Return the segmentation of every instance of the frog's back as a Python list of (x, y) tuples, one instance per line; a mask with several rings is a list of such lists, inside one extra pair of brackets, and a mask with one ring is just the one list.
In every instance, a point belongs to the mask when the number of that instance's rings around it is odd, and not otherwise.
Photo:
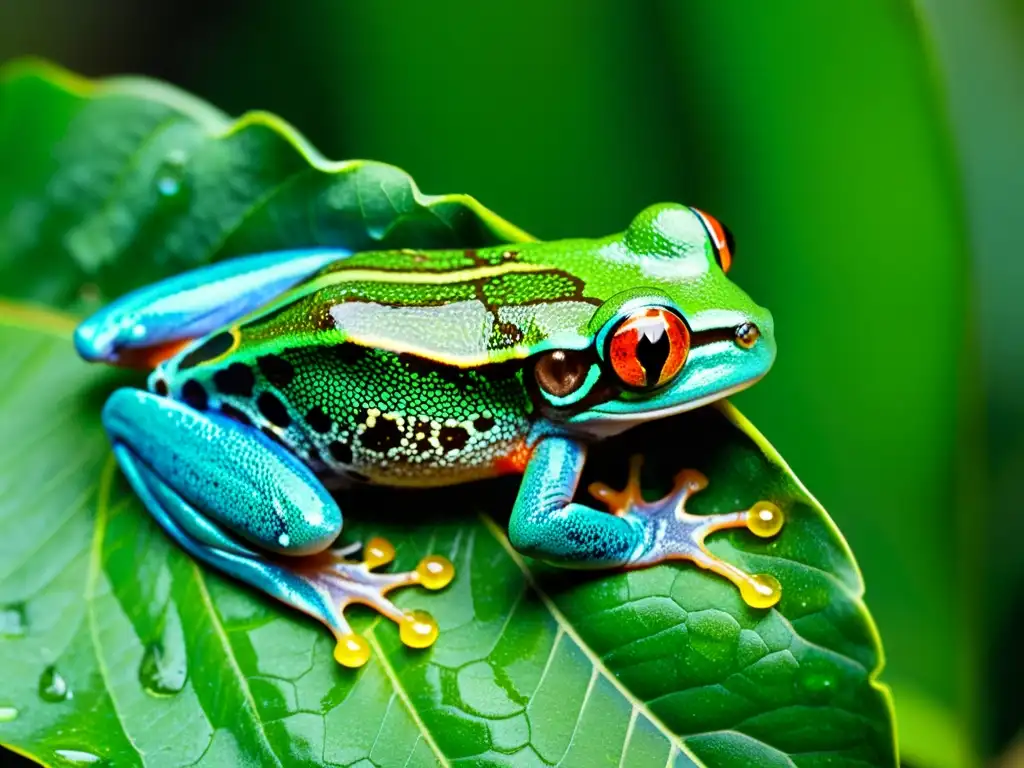
[(259, 429), (321, 472), (352, 475), (387, 484), (431, 485), (465, 481), (517, 468), (534, 407), (523, 375), (522, 360), (543, 346), (557, 329), (580, 326), (593, 314), (596, 301), (584, 298), (582, 283), (567, 272), (519, 259), (518, 251), (500, 250), (359, 254), (325, 270), (255, 314), (196, 343), (160, 367), (151, 377), (151, 386), (202, 409), (215, 410)]

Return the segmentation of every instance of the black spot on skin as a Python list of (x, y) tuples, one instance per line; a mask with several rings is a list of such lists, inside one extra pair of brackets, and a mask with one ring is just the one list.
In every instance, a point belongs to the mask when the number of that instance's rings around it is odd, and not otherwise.
[(393, 420), (378, 417), (373, 427), (367, 429), (360, 437), (361, 443), (370, 450), (382, 453), (400, 444), (402, 433), (398, 426)]
[(234, 344), (234, 338), (231, 333), (224, 331), (213, 336), (185, 355), (178, 364), (178, 369), (182, 370), (190, 368), (213, 359), (229, 351)]
[(265, 426), (261, 428), (261, 432), (276, 443), (285, 448), (290, 448), (276, 432), (268, 427)]
[(292, 422), (287, 410), (280, 400), (273, 393), (265, 392), (260, 394), (257, 400), (257, 406), (264, 417), (271, 423), (280, 427), (286, 427)]
[(364, 359), (367, 354), (368, 350), (364, 347), (351, 343), (341, 343), (333, 347), (333, 352), (340, 362), (346, 365), (351, 365), (359, 362)]
[(279, 388), (284, 387), (291, 383), (295, 375), (294, 367), (286, 360), (276, 355), (265, 355), (257, 358), (257, 363), (260, 370), (272, 386)]
[(183, 385), (181, 391), (181, 396), (183, 401), (196, 410), (205, 410), (208, 405), (208, 397), (205, 388), (195, 380), (189, 379)]
[(165, 396), (167, 395), (169, 391), (167, 382), (162, 378), (155, 380), (154, 386), (154, 390), (158, 395)]
[(350, 464), (353, 458), (353, 454), (350, 446), (340, 441), (334, 440), (328, 446), (328, 450), (334, 460), (340, 463), (346, 464)]
[(431, 425), (429, 420), (417, 420), (413, 432), (413, 436), (415, 440), (414, 445), (415, 451), (419, 453), (428, 453), (433, 451), (434, 447), (430, 441)]
[(315, 447), (311, 447), (308, 451), (307, 454), (309, 461), (316, 463), (322, 463), (322, 458), (320, 453)]
[(219, 391), (224, 394), (251, 398), (255, 381), (253, 373), (248, 366), (236, 361), (224, 369), (217, 371), (213, 377), (214, 384)]
[(222, 414), (242, 424), (251, 426), (252, 423), (249, 417), (243, 412), (229, 404), (223, 402), (220, 406), (220, 410)]
[(329, 306), (322, 306), (316, 313), (312, 319), (314, 326), (321, 331), (326, 331), (337, 330), (337, 325), (332, 315), (331, 316)]
[(495, 420), (490, 417), (480, 417), (475, 419), (473, 423), (474, 429), (478, 432), (485, 432), (491, 430), (495, 425)]
[(434, 377), (442, 381), (461, 385), (465, 383), (466, 375), (463, 369), (437, 362), (409, 353), (398, 353), (398, 359), (410, 374), (418, 374), (421, 378)]
[(333, 422), (320, 406), (314, 406), (306, 413), (306, 421), (313, 430), (321, 434), (329, 433), (333, 426)]
[(524, 333), (516, 324), (509, 322), (498, 322), (496, 328), (498, 334), (510, 344), (517, 344), (522, 341), (524, 337)]
[(447, 451), (462, 449), (468, 441), (469, 435), (466, 429), (462, 427), (450, 427), (446, 426), (441, 429), (438, 436), (441, 447)]

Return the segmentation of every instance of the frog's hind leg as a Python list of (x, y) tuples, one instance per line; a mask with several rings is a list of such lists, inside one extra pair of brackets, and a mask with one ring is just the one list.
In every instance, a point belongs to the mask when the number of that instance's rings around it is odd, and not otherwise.
[(255, 430), (214, 413), (202, 413), (174, 401), (137, 390), (118, 389), (104, 407), (103, 420), (124, 473), (150, 513), (181, 547), (198, 559), (318, 619), (333, 632), (338, 642), (335, 657), (346, 666), (359, 666), (367, 660), (370, 651), (366, 641), (354, 634), (343, 614), (350, 603), (366, 604), (399, 624), (402, 640), (413, 647), (428, 647), (438, 634), (435, 622), (423, 612), (402, 612), (385, 596), (390, 590), (415, 583), (435, 590), (447, 584), (453, 574), (450, 563), (440, 557), (426, 557), (412, 573), (381, 573), (372, 570), (391, 561), (395, 552), (385, 540), (373, 539), (365, 546), (363, 562), (350, 559), (356, 548), (328, 549), (341, 531), (341, 511), (310, 470), (291, 454)]
[(87, 319), (76, 330), (74, 339), (79, 355), (88, 360), (148, 368), (172, 355), (186, 343), (233, 322), (264, 305), (285, 291), (332, 263), (348, 257), (351, 253), (337, 248), (276, 252), (236, 258), (191, 270), (131, 292), (117, 299)]

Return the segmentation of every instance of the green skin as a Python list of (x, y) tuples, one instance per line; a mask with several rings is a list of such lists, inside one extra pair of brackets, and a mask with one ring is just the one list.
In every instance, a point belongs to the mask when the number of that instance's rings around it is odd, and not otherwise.
[[(510, 523), (510, 539), (518, 549), (559, 564), (588, 567), (645, 565), (671, 557), (700, 560), (702, 534), (677, 522), (680, 495), (656, 514), (629, 504), (614, 516), (572, 502), (588, 444), (645, 421), (697, 407), (749, 386), (769, 371), (775, 352), (771, 315), (728, 279), (720, 265), (724, 254), (702, 216), (686, 206), (658, 205), (643, 211), (623, 234), (596, 240), (571, 240), (471, 250), (363, 252), (332, 260), (257, 307), (240, 304), (235, 316), (157, 365), (149, 377), (150, 394), (116, 392), (103, 415), (123, 467), (156, 519), (191, 553), (322, 619), (342, 638), (348, 631), (340, 613), (292, 599), (295, 575), (280, 565), (268, 566), (262, 550), (301, 555), (322, 549), (340, 533), (340, 512), (329, 510), (327, 530), (313, 531), (306, 501), (284, 509), (284, 529), (258, 500), (240, 504), (211, 479), (217, 474), (245, 486), (232, 465), (208, 452), (210, 443), (238, 440), (238, 465), (279, 467), (251, 482), (258, 488), (308, 490), (327, 506), (317, 484), (355, 481), (404, 486), (449, 485), (509, 472), (527, 473)], [(626, 316), (648, 307), (665, 307), (685, 320), (692, 344), (681, 371), (654, 388), (627, 387), (607, 360), (610, 337)], [(132, 344), (125, 331), (130, 325), (143, 348), (174, 341), (167, 318), (148, 321), (118, 306), (84, 323), (75, 342), (85, 357), (123, 363)], [(572, 354), (581, 375), (572, 391), (553, 394), (536, 374), (538, 362), (559, 349)], [(257, 571), (217, 560), (224, 551), (250, 559)], [(175, 474), (183, 464), (202, 476), (195, 482)], [(752, 342), (736, 335), (753, 324), (759, 332)], [(173, 298), (174, 287), (157, 288), (157, 298)], [(174, 464), (162, 465), (163, 455), (177, 451)], [(104, 346), (97, 340), (105, 333), (117, 339)]]
[[(552, 432), (604, 436), (640, 422), (707, 402), (749, 385), (766, 372), (774, 356), (771, 316), (728, 279), (717, 264), (712, 242), (698, 218), (687, 208), (664, 206), (646, 210), (624, 234), (600, 240), (578, 240), (485, 249), (431, 252), (399, 251), (358, 253), (319, 272), (266, 309), (229, 328), (239, 336), (227, 353), (217, 342), (188, 350), (159, 366), (149, 381), (151, 390), (163, 379), (173, 397), (189, 402), (186, 382), (197, 382), (205, 392), (272, 434), (315, 469), (391, 485), (427, 486), (460, 483), (514, 469), (524, 441)], [(629, 303), (674, 305), (687, 320), (695, 340), (684, 372), (667, 388), (641, 397), (614, 385), (598, 403), (586, 396), (605, 382), (599, 377), (562, 402), (534, 384), (529, 360), (548, 349), (595, 349), (597, 336)], [(750, 351), (728, 341), (732, 329), (750, 321), (759, 327), (762, 339)], [(217, 386), (236, 362), (255, 375), (256, 385)], [(288, 417), (263, 412), (248, 391), (274, 393)], [(593, 355), (594, 376), (601, 376), (602, 360)]]

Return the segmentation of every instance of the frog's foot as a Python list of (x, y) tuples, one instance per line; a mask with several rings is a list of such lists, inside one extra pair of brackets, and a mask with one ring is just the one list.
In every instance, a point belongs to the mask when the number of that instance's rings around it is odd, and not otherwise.
[(431, 590), (438, 590), (448, 585), (454, 576), (454, 568), (446, 558), (436, 555), (425, 556), (414, 570), (405, 572), (378, 572), (374, 570), (391, 562), (395, 555), (394, 547), (386, 540), (380, 537), (369, 540), (363, 548), (363, 560), (348, 559), (361, 547), (357, 544), (300, 558), (286, 558), (276, 561), (321, 594), (332, 615), (327, 623), (336, 637), (335, 660), (347, 667), (360, 667), (369, 659), (370, 649), (366, 640), (354, 632), (343, 615), (346, 608), (353, 604), (366, 605), (398, 624), (401, 641), (412, 648), (426, 648), (433, 644), (438, 635), (438, 624), (428, 613), (421, 611), (402, 611), (386, 595), (393, 590), (404, 586), (419, 585)]
[(643, 458), (638, 455), (631, 458), (629, 476), (626, 488), (617, 491), (602, 483), (592, 483), (588, 489), (594, 497), (606, 504), (611, 512), (628, 520), (643, 531), (643, 541), (630, 558), (627, 568), (643, 567), (667, 560), (689, 560), (730, 580), (738, 587), (745, 602), (752, 607), (767, 608), (776, 604), (781, 596), (781, 586), (775, 578), (766, 574), (751, 575), (713, 555), (706, 547), (705, 540), (711, 533), (727, 529), (745, 527), (760, 537), (771, 537), (778, 533), (784, 522), (782, 511), (769, 501), (759, 501), (747, 510), (723, 514), (693, 515), (685, 511), (687, 499), (707, 486), (708, 479), (697, 470), (685, 469), (676, 475), (672, 490), (662, 499), (648, 503), (641, 495), (640, 474)]

